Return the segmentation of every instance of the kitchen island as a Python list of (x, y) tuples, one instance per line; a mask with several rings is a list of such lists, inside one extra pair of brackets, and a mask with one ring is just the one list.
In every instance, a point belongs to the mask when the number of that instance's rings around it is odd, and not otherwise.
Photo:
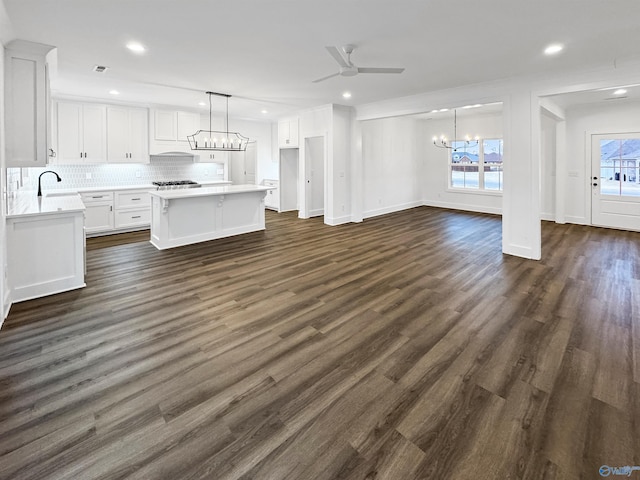
[(6, 218), (8, 265), (12, 302), (18, 302), (80, 288), (85, 287), (85, 249), (84, 216), (85, 206), (78, 194), (53, 193), (42, 197), (37, 197), (35, 192), (29, 191), (7, 198), (7, 214)]
[(150, 191), (152, 201), (151, 224), (151, 243), (160, 250), (212, 240), (265, 229), (264, 199), (267, 191), (274, 187), (255, 185), (229, 185), (225, 186)]

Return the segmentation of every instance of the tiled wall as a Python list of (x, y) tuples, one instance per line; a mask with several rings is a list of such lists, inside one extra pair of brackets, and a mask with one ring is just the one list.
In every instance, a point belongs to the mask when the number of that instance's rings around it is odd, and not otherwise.
[(51, 170), (57, 173), (62, 178), (62, 182), (57, 182), (54, 175), (49, 174), (42, 177), (42, 186), (48, 190), (59, 189), (76, 189), (107, 186), (119, 186), (149, 184), (154, 181), (183, 180), (191, 180), (199, 182), (224, 179), (224, 164), (210, 163), (198, 163), (188, 159), (177, 157), (153, 157), (150, 164), (112, 164), (90, 165), (51, 165), (45, 168), (7, 168), (7, 175), (8, 192), (11, 193), (19, 187), (20, 190), (37, 190), (38, 178), (41, 173), (46, 170)]

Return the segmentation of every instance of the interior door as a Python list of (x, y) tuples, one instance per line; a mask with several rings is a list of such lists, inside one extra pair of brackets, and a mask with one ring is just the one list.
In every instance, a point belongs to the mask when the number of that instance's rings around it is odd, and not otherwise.
[(632, 230), (640, 230), (640, 133), (628, 133), (626, 134), (604, 134), (592, 135), (592, 172), (591, 180), (592, 202), (592, 225)]
[(256, 175), (257, 153), (257, 145), (255, 141), (253, 142), (249, 142), (246, 149), (244, 157), (244, 165), (245, 173), (244, 177), (245, 183), (250, 184), (256, 184)]
[(308, 212), (310, 217), (319, 216), (324, 215), (324, 159), (325, 155), (324, 146), (324, 137), (321, 136), (305, 138), (305, 147), (307, 178), (307, 190)]

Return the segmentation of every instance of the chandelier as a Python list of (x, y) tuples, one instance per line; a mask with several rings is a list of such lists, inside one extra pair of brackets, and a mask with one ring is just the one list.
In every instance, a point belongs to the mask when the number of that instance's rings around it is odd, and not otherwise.
[[(207, 91), (206, 93), (209, 97), (209, 130), (199, 130), (194, 134), (187, 137), (191, 150), (220, 151), (245, 151), (250, 138), (245, 137), (237, 132), (229, 132), (229, 125), (228, 102), (231, 95)], [(212, 95), (226, 97), (226, 131), (216, 131), (212, 130)]]
[[(451, 145), (446, 136), (443, 135), (439, 137), (435, 136), (433, 138), (433, 143), (436, 147), (449, 149), (453, 151), (457, 151), (459, 147)], [(474, 139), (467, 135), (464, 140), (464, 148), (470, 147), (477, 146), (479, 142), (479, 138), (477, 135)], [(454, 136), (452, 141), (454, 145), (457, 140), (457, 112), (454, 108)]]

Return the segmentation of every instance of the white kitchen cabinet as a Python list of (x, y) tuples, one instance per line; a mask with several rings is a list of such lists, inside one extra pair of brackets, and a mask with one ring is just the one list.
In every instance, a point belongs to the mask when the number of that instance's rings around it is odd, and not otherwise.
[(88, 236), (104, 235), (121, 232), (149, 228), (151, 221), (151, 197), (148, 189), (127, 189), (123, 190), (87, 192), (81, 193), (81, 197), (86, 207), (85, 214), (85, 228)]
[(86, 104), (74, 102), (61, 102), (56, 103), (55, 114), (57, 152), (51, 163), (60, 164), (90, 164), (103, 163), (107, 162), (106, 123), (106, 105), (96, 104)]
[(279, 181), (275, 180), (269, 180), (265, 179), (262, 183), (264, 186), (275, 187), (268, 191), (265, 197), (265, 207), (274, 210), (279, 211), (280, 201), (278, 186)]
[(298, 148), (299, 144), (298, 137), (299, 137), (298, 118), (294, 118), (292, 119), (282, 120), (278, 122), (278, 140), (279, 148)]
[(58, 213), (18, 216), (7, 219), (8, 270), (11, 281), (12, 301), (18, 302), (84, 287), (85, 259), (85, 238), (83, 230), (83, 211), (62, 211)]
[(151, 120), (150, 154), (153, 155), (171, 152), (191, 152), (188, 141), (187, 136), (192, 135), (200, 129), (200, 114), (191, 112), (159, 109), (153, 109), (150, 116)]
[(114, 212), (113, 214), (114, 201), (113, 192), (107, 191), (98, 192), (82, 193), (81, 198), (86, 207), (85, 214), (85, 230), (87, 235), (100, 232), (114, 230)]
[(123, 191), (114, 191), (115, 201), (114, 229), (130, 229), (140, 227), (149, 227), (151, 220), (151, 198), (149, 190), (127, 190)]
[(55, 54), (55, 47), (20, 40), (15, 40), (6, 45), (4, 63), (5, 76), (4, 80), (5, 90), (5, 116), (4, 120), (5, 130), (6, 167), (27, 167), (46, 166), (49, 154), (49, 138), (50, 123), (48, 118), (50, 109), (48, 69), (48, 58)]
[(107, 159), (109, 163), (149, 163), (148, 136), (148, 114), (146, 109), (114, 106), (107, 106)]

